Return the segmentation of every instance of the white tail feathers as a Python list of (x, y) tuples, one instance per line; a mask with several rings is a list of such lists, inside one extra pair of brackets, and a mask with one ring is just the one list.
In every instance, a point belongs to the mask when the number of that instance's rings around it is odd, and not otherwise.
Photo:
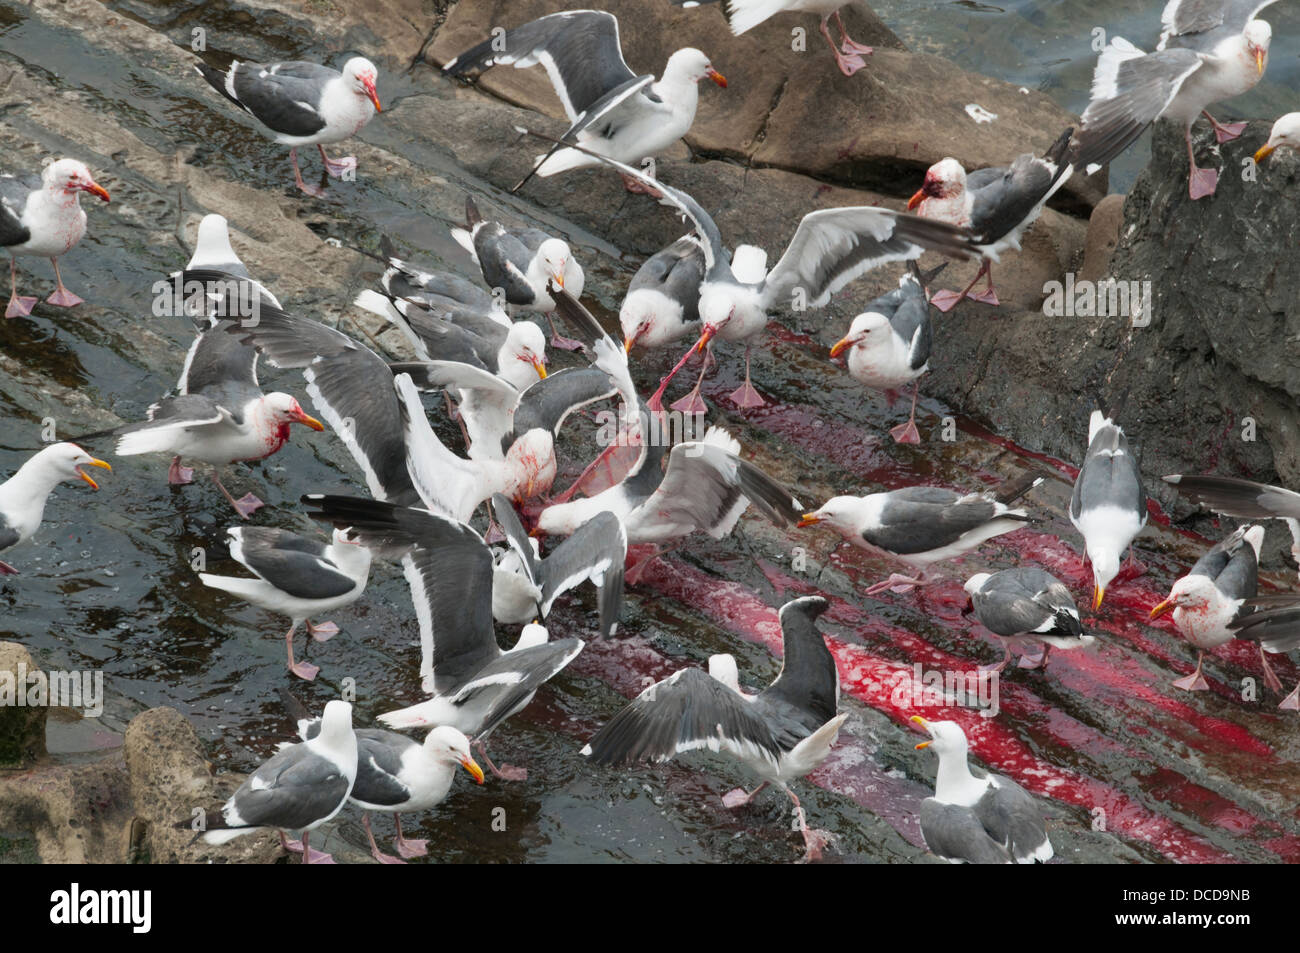
[(787, 0), (730, 0), (727, 9), (729, 25), (734, 35), (739, 36), (787, 8)]

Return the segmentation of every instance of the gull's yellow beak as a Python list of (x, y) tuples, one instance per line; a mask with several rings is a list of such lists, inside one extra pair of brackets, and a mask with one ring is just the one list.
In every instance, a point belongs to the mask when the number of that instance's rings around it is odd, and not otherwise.
[(547, 371), (545, 365), (539, 357), (535, 357), (531, 362), (541, 380), (547, 378)]
[(93, 466), (105, 469), (111, 472), (112, 468), (110, 464), (104, 461), (92, 458), (88, 463), (78, 465), (77, 470), (79, 475), (93, 490), (99, 490), (99, 484), (79, 467), (84, 466)]
[(706, 69), (706, 76), (714, 82), (720, 87), (727, 88), (727, 81), (723, 75), (711, 66)]
[(469, 757), (461, 761), (461, 765), (473, 776), (478, 784), (484, 784), (484, 772), (473, 758)]
[(373, 80), (363, 80), (363, 85), (367, 95), (373, 104), (377, 112), (382, 112), (382, 107), (378, 98), (376, 86)]
[(1092, 609), (1095, 613), (1099, 608), (1103, 600), (1105, 591), (1104, 587), (1100, 585), (1095, 585), (1094, 594), (1092, 605)]
[(803, 514), (796, 526), (801, 528), (813, 525), (823, 521), (815, 512)]
[(847, 336), (837, 342), (831, 347), (829, 356), (833, 358), (837, 356), (854, 343)]
[(1168, 611), (1173, 608), (1172, 600), (1166, 599), (1151, 609), (1149, 616), (1149, 620), (1154, 620)]
[[(925, 719), (920, 716), (912, 716), (910, 720), (924, 729), (928, 729), (928, 724)], [(931, 740), (927, 739), (915, 745), (915, 750), (921, 750), (927, 747), (931, 744)]]
[(1254, 155), (1254, 160), (1257, 165), (1269, 156), (1276, 150), (1276, 146), (1269, 144), (1264, 144)]
[(1265, 70), (1265, 52), (1262, 48), (1255, 51), (1255, 58), (1259, 75), (1263, 74)]
[(703, 352), (716, 333), (716, 328), (712, 327), (706, 327), (700, 337), (694, 349), (696, 352)]

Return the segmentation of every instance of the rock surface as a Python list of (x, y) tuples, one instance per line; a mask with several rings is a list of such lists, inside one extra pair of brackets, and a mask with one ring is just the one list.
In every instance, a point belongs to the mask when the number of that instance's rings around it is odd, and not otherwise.
[(48, 709), (17, 704), (19, 700), (25, 700), (30, 677), (41, 675), (40, 668), (23, 645), (12, 642), (0, 642), (0, 768), (16, 768), (34, 761), (45, 753), (45, 722)]

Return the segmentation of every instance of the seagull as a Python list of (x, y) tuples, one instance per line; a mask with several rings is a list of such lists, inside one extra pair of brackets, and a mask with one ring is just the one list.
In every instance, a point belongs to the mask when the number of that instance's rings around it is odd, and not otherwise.
[(330, 160), (322, 145), (340, 142), (355, 136), (381, 108), (376, 89), (377, 67), (364, 57), (352, 57), (344, 63), (342, 72), (313, 63), (299, 61), (262, 64), (235, 60), (224, 72), (199, 62), (194, 68), (217, 91), (260, 122), (276, 142), (289, 147), (297, 188), (310, 195), (321, 198), (326, 192), (303, 181), (297, 160), (297, 147), (316, 144), (330, 177), (353, 177), (358, 163), (353, 155)]
[(1128, 547), (1130, 567), (1134, 567), (1131, 544), (1146, 524), (1148, 517), (1147, 499), (1137, 459), (1133, 456), (1123, 429), (1099, 409), (1091, 413), (1088, 449), (1074, 485), (1069, 512), (1071, 522), (1084, 538), (1086, 560), (1092, 564), (1095, 587), (1092, 608), (1095, 613), (1102, 603), (1106, 587), (1119, 573), (1121, 556)]
[(914, 486), (858, 497), (846, 495), (832, 498), (815, 511), (804, 514), (797, 526), (804, 527), (825, 523), (858, 547), (893, 557), (917, 571), (912, 577), (892, 572), (888, 579), (865, 590), (868, 596), (887, 590), (901, 593), (928, 582), (921, 572), (932, 563), (951, 559), (975, 549), (986, 540), (1021, 528), (1032, 520), (1025, 510), (1009, 505), (1043, 481), (1041, 477), (1029, 473), (1006, 481), (997, 490), (965, 494), (942, 487)]
[[(698, 83), (706, 77), (725, 89), (727, 82), (702, 51), (692, 48), (678, 49), (668, 60), (661, 79), (633, 73), (623, 58), (617, 18), (605, 11), (581, 10), (551, 14), (491, 37), (448, 62), (441, 71), (447, 77), (461, 77), (499, 65), (513, 65), (518, 70), (542, 63), (571, 124), (561, 139), (633, 165), (666, 150), (691, 129), (698, 104)], [(598, 161), (580, 151), (562, 147), (562, 143), (538, 158), (532, 173), (545, 177), (573, 169), (597, 165)], [(645, 191), (636, 179), (623, 178), (628, 191)]]
[(1291, 550), (1292, 557), (1300, 563), (1300, 495), (1284, 488), (1262, 484), (1239, 478), (1208, 475), (1178, 475), (1164, 475), (1163, 480), (1194, 501), (1205, 505), (1217, 513), (1242, 519), (1261, 519), (1274, 518), (1283, 520), (1290, 530), (1293, 542)]
[(499, 493), (492, 498), (493, 513), (509, 544), (494, 557), (492, 609), (495, 620), (508, 625), (546, 619), (556, 598), (585, 581), (591, 581), (599, 590), (600, 634), (608, 639), (616, 633), (623, 602), (624, 565), (627, 553), (627, 535), (620, 520), (608, 511), (597, 513), (544, 558), (540, 557), (537, 541), (528, 535), (509, 500)]
[(108, 203), (110, 199), (109, 193), (96, 183), (85, 164), (75, 159), (62, 158), (45, 165), (39, 177), (0, 173), (0, 245), (10, 254), (11, 294), (5, 312), (6, 319), (28, 316), (38, 299), (17, 295), (16, 258), (24, 255), (50, 257), (56, 277), (56, 289), (45, 301), (49, 304), (68, 308), (82, 303), (82, 299), (65, 288), (59, 270), (58, 257), (70, 250), (84, 237), (87, 216), (80, 206), (80, 193), (88, 192)]
[[(1209, 686), (1202, 673), (1204, 652), (1231, 641), (1237, 635), (1227, 626), (1249, 612), (1244, 603), (1257, 595), (1259, 554), (1264, 538), (1264, 528), (1258, 525), (1243, 525), (1207, 551), (1186, 574), (1175, 581), (1167, 598), (1152, 608), (1149, 616), (1152, 621), (1172, 609), (1172, 620), (1179, 633), (1198, 649), (1197, 667), (1192, 674), (1173, 682), (1173, 686), (1190, 691), (1207, 691)], [(1261, 646), (1261, 659), (1268, 665)]]
[(908, 272), (900, 280), (899, 289), (870, 301), (863, 312), (853, 319), (847, 334), (832, 346), (830, 353), (832, 359), (848, 349), (847, 364), (850, 376), (871, 388), (885, 391), (891, 405), (897, 396), (897, 389), (910, 382), (914, 386), (909, 422), (891, 429), (890, 434), (897, 443), (919, 444), (920, 437), (915, 424), (916, 403), (919, 391), (919, 378), (927, 371), (932, 342), (932, 330), (929, 314), (929, 304), (920, 281)]
[[(31, 457), (7, 480), (0, 484), (0, 553), (4, 553), (33, 536), (41, 523), (49, 493), (64, 480), (80, 479), (97, 491), (99, 484), (81, 468), (91, 465), (111, 471), (110, 465), (89, 455), (76, 444), (61, 442), (46, 447)], [(0, 575), (18, 575), (17, 569), (0, 559)]]
[[(945, 158), (928, 168), (921, 188), (912, 196), (906, 207), (921, 217), (969, 229), (982, 256), (981, 267), (972, 282), (960, 293), (944, 290), (933, 293), (930, 301), (942, 312), (948, 312), (965, 297), (995, 306), (999, 305), (990, 269), (1008, 249), (1020, 250), (1023, 233), (1037, 220), (1049, 199), (1069, 181), (1075, 167), (1071, 154), (1073, 127), (1064, 131), (1042, 157), (1022, 153), (1010, 166), (980, 169), (968, 174), (955, 158)], [(974, 295), (970, 291), (982, 276), (987, 278), (986, 291)]]
[(930, 852), (952, 863), (998, 864), (1047, 862), (1054, 854), (1042, 813), (1034, 799), (1015, 782), (1003, 776), (971, 768), (968, 762), (968, 741), (960, 725), (951, 721), (932, 722), (914, 715), (910, 719), (930, 734), (930, 739), (916, 744), (916, 749), (932, 748), (939, 758), (934, 796), (923, 800), (920, 813), (921, 831)]
[(366, 545), (411, 557), (404, 564), (421, 631), (423, 689), (432, 696), (422, 703), (378, 716), (380, 721), (393, 728), (451, 725), (471, 737), (490, 770), (499, 777), (518, 781), (527, 776), (525, 769), (495, 766), (485, 752), (485, 739), (498, 725), (527, 706), (540, 686), (568, 665), (586, 643), (575, 637), (549, 642), (546, 628), (535, 623), (525, 626), (514, 648), (505, 653), (497, 646), (492, 616), (493, 556), (482, 537), (469, 526), (428, 511), (345, 497), (307, 495), (302, 498), (315, 518), (326, 519)]
[(1040, 655), (1031, 661), (1027, 655), (1020, 662), (1021, 668), (1038, 668), (1044, 666), (1051, 648), (1072, 649), (1089, 646), (1096, 640), (1094, 636), (1085, 634), (1080, 622), (1079, 611), (1067, 587), (1052, 575), (1040, 569), (1027, 567), (972, 575), (963, 586), (970, 597), (971, 610), (982, 625), (999, 637), (1004, 649), (1004, 659), (992, 666), (982, 667), (982, 671), (1002, 672), (1011, 660), (1010, 642), (1022, 644), (1036, 642), (1044, 645)]
[[(280, 303), (273, 293), (264, 285), (253, 278), (231, 245), (228, 220), (220, 214), (212, 213), (203, 217), (198, 226), (195, 248), (186, 268), (216, 271), (249, 281), (256, 292), (278, 307)], [(224, 300), (224, 295), (213, 294), (208, 297), (215, 305)]]
[(1254, 155), (1254, 160), (1257, 164), (1262, 162), (1275, 151), (1280, 148), (1286, 148), (1296, 151), (1300, 151), (1300, 112), (1292, 112), (1284, 115), (1275, 121), (1271, 129), (1269, 139)]
[[(1290, 593), (1245, 600), (1243, 610), (1228, 626), (1237, 638), (1258, 642), (1266, 679), (1269, 686), (1280, 693), (1282, 689), (1281, 683), (1268, 661), (1266, 653), (1283, 654), (1300, 648), (1300, 595)], [(1278, 704), (1280, 710), (1300, 710), (1300, 682), (1296, 688)]]
[[(329, 701), (324, 708), (319, 731), (312, 739), (283, 748), (257, 769), (222, 807), (219, 815), (211, 812), (205, 819), (202, 837), (209, 844), (219, 845), (250, 832), (266, 828), (279, 829), (282, 846), (289, 851), (301, 851), (304, 863), (335, 863), (330, 855), (309, 848), (308, 833), (335, 817), (347, 802), (358, 774), (358, 742), (352, 727), (351, 704), (341, 701)], [(287, 841), (284, 830), (302, 830), (302, 841)], [(188, 827), (195, 822), (186, 821), (177, 826)]]
[(1162, 14), (1163, 33), (1155, 52), (1145, 53), (1121, 37), (1113, 37), (1100, 55), (1094, 73), (1090, 103), (1083, 113), (1078, 164), (1090, 174), (1128, 146), (1159, 118), (1167, 118), (1183, 125), (1189, 160), (1189, 195), (1193, 201), (1214, 194), (1220, 173), (1197, 167), (1190, 129), (1201, 114), (1211, 121), (1219, 144), (1239, 137), (1246, 123), (1219, 124), (1206, 110), (1209, 105), (1248, 92), (1261, 80), (1267, 64), (1272, 32), (1270, 24), (1256, 16), (1276, 0), (1169, 0)]
[[(485, 220), (471, 197), (466, 196), (466, 227), (451, 229), (452, 238), (470, 254), (495, 298), (503, 298), (512, 311), (531, 310), (549, 315), (555, 311), (555, 301), (548, 289), (551, 281), (579, 299), (586, 283), (583, 270), (565, 241), (533, 228), (509, 228), (496, 221)], [(576, 343), (557, 334), (552, 321), (552, 345), (567, 350), (575, 350)]]
[[(363, 822), (374, 858), (381, 864), (404, 864), (404, 859), (428, 855), (427, 840), (407, 840), (402, 833), (400, 812), (419, 812), (431, 810), (447, 798), (458, 766), (463, 768), (481, 785), (484, 780), (483, 771), (471, 756), (469, 739), (455, 728), (444, 726), (431, 730), (421, 743), (400, 734), (382, 729), (357, 729), (358, 762), (357, 777), (348, 800), (363, 809)], [(369, 820), (370, 812), (393, 813), (398, 834), (394, 842), (400, 858), (385, 854), (378, 848)], [(299, 737), (306, 742), (320, 734), (322, 719), (312, 717), (296, 698), (280, 690), (296, 721)]]
[(730, 791), (722, 800), (728, 809), (748, 804), (770, 782), (789, 795), (805, 845), (804, 861), (819, 859), (830, 835), (808, 827), (804, 810), (789, 784), (816, 769), (828, 756), (849, 713), (838, 713), (839, 679), (835, 664), (815, 621), (830, 605), (823, 597), (805, 597), (786, 603), (780, 610), (784, 662), (776, 679), (760, 693), (750, 695), (740, 689), (736, 660), (728, 654), (710, 656), (708, 675), (696, 668), (686, 668), (644, 690), (591, 738), (580, 752), (596, 765), (620, 765), (643, 761), (664, 762), (684, 752), (705, 749), (736, 759), (762, 780), (754, 791)]
[(310, 682), (319, 673), (319, 667), (304, 661), (294, 661), (293, 636), (299, 624), (305, 622), (309, 635), (318, 642), (326, 641), (340, 631), (333, 621), (314, 625), (309, 618), (352, 604), (361, 596), (367, 583), (372, 553), (336, 530), (330, 545), (283, 529), (264, 527), (233, 527), (228, 529), (230, 556), (258, 577), (254, 579), (198, 573), (203, 585), (224, 591), (268, 611), (290, 616), (292, 624), (285, 636), (289, 671)]
[[(842, 21), (840, 11), (851, 0), (723, 0), (723, 10), (733, 34), (739, 36), (775, 15), (785, 12), (805, 12), (819, 14), (821, 18), (820, 30), (831, 49), (840, 70), (846, 76), (851, 76), (866, 65), (862, 57), (873, 53), (873, 48), (856, 42), (850, 38)], [(829, 32), (828, 23), (833, 15), (841, 36), (841, 44), (837, 47)], [(715, 2), (717, 0), (671, 0), (675, 6), (690, 7)]]
[(657, 348), (698, 332), (700, 323), (698, 307), (700, 285), (703, 280), (705, 268), (704, 252), (699, 239), (693, 234), (688, 234), (646, 260), (634, 275), (620, 309), (619, 318), (625, 347), (629, 352), (638, 344), (648, 348)]
[[(766, 252), (754, 246), (739, 245), (729, 263), (716, 223), (693, 198), (629, 166), (601, 156), (601, 160), (662, 193), (661, 203), (675, 207), (691, 224), (701, 240), (705, 258), (705, 278), (701, 284), (698, 308), (703, 327), (699, 340), (663, 380), (647, 405), (657, 412), (666, 386), (694, 352), (703, 352), (713, 338), (746, 341), (746, 383), (729, 396), (738, 407), (749, 408), (767, 404), (749, 382), (749, 354), (753, 338), (767, 326), (768, 312), (779, 304), (797, 308), (826, 306), (832, 294), (870, 269), (889, 262), (913, 259), (930, 249), (956, 258), (974, 258), (979, 254), (968, 231), (947, 224), (872, 206), (835, 208), (812, 212), (803, 217), (783, 256), (769, 272)], [(685, 413), (704, 413), (698, 383), (689, 395), (671, 406)]]

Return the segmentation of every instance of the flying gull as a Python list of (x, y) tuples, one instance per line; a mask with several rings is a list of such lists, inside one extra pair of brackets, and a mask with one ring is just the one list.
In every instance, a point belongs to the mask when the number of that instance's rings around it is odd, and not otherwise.
[[(330, 855), (312, 850), (308, 842), (309, 833), (338, 814), (347, 802), (358, 774), (358, 742), (352, 727), (352, 705), (342, 701), (329, 701), (324, 708), (319, 733), (307, 741), (285, 747), (258, 768), (217, 813), (209, 813), (205, 818), (203, 839), (210, 844), (221, 845), (237, 837), (263, 828), (279, 829), (282, 847), (303, 853), (303, 863), (335, 863)], [(301, 842), (286, 840), (285, 830), (302, 830)], [(178, 827), (190, 827), (193, 822), (185, 821)]]
[(815, 621), (830, 605), (823, 597), (805, 597), (786, 603), (780, 610), (784, 662), (775, 680), (757, 695), (741, 691), (735, 658), (726, 654), (710, 656), (708, 675), (696, 668), (685, 668), (644, 690), (592, 737), (581, 752), (597, 765), (621, 765), (644, 761), (663, 762), (688, 751), (705, 749), (737, 759), (762, 780), (754, 791), (732, 790), (722, 800), (729, 809), (749, 803), (770, 782), (790, 796), (805, 844), (804, 860), (818, 859), (830, 835), (808, 827), (804, 810), (789, 784), (813, 771), (827, 758), (848, 713), (838, 713), (839, 679), (835, 664)]
[(230, 556), (258, 577), (254, 579), (199, 573), (200, 582), (211, 588), (219, 589), (270, 612), (289, 616), (293, 623), (285, 636), (289, 671), (306, 680), (314, 680), (320, 667), (304, 661), (294, 661), (293, 636), (299, 624), (304, 622), (311, 637), (322, 643), (340, 631), (333, 621), (314, 625), (309, 618), (355, 603), (365, 589), (371, 562), (371, 552), (337, 530), (329, 544), (282, 529), (266, 527), (233, 527), (228, 529)]
[(1020, 646), (1038, 642), (1044, 646), (1037, 658), (1021, 657), (1020, 668), (1037, 668), (1045, 665), (1051, 648), (1074, 649), (1091, 645), (1096, 637), (1085, 634), (1080, 622), (1079, 611), (1067, 587), (1052, 575), (1040, 569), (1025, 567), (991, 573), (977, 573), (968, 579), (964, 587), (970, 598), (971, 610), (982, 625), (999, 637), (1004, 649), (1004, 658), (997, 664), (981, 669), (1000, 673), (1011, 661), (1011, 642)]
[(88, 192), (108, 203), (110, 194), (95, 182), (85, 163), (65, 157), (45, 165), (39, 177), (0, 173), (0, 244), (11, 256), (11, 294), (5, 312), (6, 319), (28, 316), (38, 299), (17, 295), (16, 258), (20, 256), (38, 256), (50, 258), (56, 277), (56, 290), (45, 300), (49, 304), (71, 308), (83, 300), (65, 288), (59, 270), (58, 257), (66, 253), (80, 241), (86, 230), (86, 215), (79, 203), (81, 191)]
[(930, 852), (953, 863), (998, 864), (1047, 862), (1054, 854), (1041, 809), (1026, 791), (1009, 778), (969, 767), (968, 742), (961, 726), (951, 721), (930, 722), (918, 715), (910, 719), (930, 734), (930, 739), (916, 744), (917, 749), (931, 748), (939, 756), (934, 796), (923, 800), (920, 813), (921, 831)]
[[(1300, 648), (1300, 597), (1295, 592), (1273, 596), (1261, 597), (1246, 600), (1243, 612), (1228, 625), (1237, 638), (1257, 642), (1260, 647), (1260, 655), (1267, 683), (1279, 693), (1283, 690), (1280, 680), (1273, 670), (1266, 653), (1283, 654)], [(1300, 681), (1296, 688), (1278, 704), (1279, 709), (1300, 711)]]
[[(969, 229), (981, 254), (981, 266), (974, 279), (961, 293), (941, 289), (930, 297), (935, 307), (946, 313), (965, 297), (995, 306), (999, 304), (990, 269), (1008, 249), (1020, 250), (1023, 233), (1037, 220), (1049, 199), (1068, 182), (1076, 166), (1071, 154), (1073, 127), (1064, 131), (1041, 158), (1028, 153), (1020, 155), (1010, 166), (979, 169), (968, 174), (956, 159), (946, 158), (928, 168), (921, 188), (910, 199), (907, 207), (922, 217)], [(975, 295), (970, 292), (982, 276), (987, 278), (986, 290)]]
[(1179, 475), (1166, 475), (1163, 480), (1194, 501), (1205, 505), (1217, 513), (1241, 519), (1263, 519), (1274, 518), (1283, 520), (1290, 530), (1293, 542), (1291, 552), (1294, 559), (1300, 564), (1300, 495), (1287, 489), (1238, 478), (1209, 475)]
[(330, 160), (322, 145), (344, 141), (357, 134), (381, 108), (376, 89), (377, 67), (364, 57), (352, 57), (344, 63), (342, 72), (313, 63), (299, 61), (268, 64), (234, 61), (224, 72), (199, 62), (194, 68), (218, 92), (263, 124), (277, 143), (291, 146), (290, 157), (297, 187), (311, 196), (322, 197), (326, 192), (303, 181), (297, 160), (297, 147), (316, 144), (330, 177), (353, 177), (358, 163), (353, 155)]
[[(873, 53), (873, 48), (856, 42), (850, 38), (841, 18), (840, 9), (848, 4), (851, 0), (723, 0), (723, 10), (733, 34), (739, 36), (777, 14), (787, 12), (803, 12), (819, 14), (821, 18), (820, 30), (831, 49), (840, 70), (846, 76), (851, 76), (866, 65), (862, 57)], [(673, 4), (687, 8), (710, 3), (717, 0), (672, 0)], [(828, 22), (833, 15), (841, 37), (841, 42), (838, 47), (829, 33)]]
[[(357, 729), (358, 763), (357, 776), (348, 800), (363, 809), (363, 822), (374, 858), (381, 864), (403, 864), (404, 859), (428, 855), (427, 841), (407, 839), (402, 832), (401, 813), (429, 811), (444, 801), (449, 794), (457, 767), (462, 767), (481, 785), (484, 779), (483, 771), (471, 756), (469, 739), (455, 728), (444, 726), (430, 730), (421, 744), (404, 735), (382, 729)], [(394, 844), (401, 858), (382, 853), (376, 842), (368, 817), (371, 812), (393, 813), (397, 830)], [(320, 734), (322, 718), (312, 718), (297, 699), (281, 689), (281, 695), (296, 721), (299, 737), (306, 742)]]
[(871, 388), (883, 390), (892, 405), (897, 396), (897, 389), (911, 382), (913, 393), (908, 423), (891, 428), (890, 434), (897, 443), (918, 444), (921, 440), (915, 424), (916, 403), (919, 391), (919, 378), (927, 371), (932, 342), (932, 331), (927, 298), (919, 280), (908, 272), (900, 280), (899, 288), (873, 300), (853, 320), (847, 333), (829, 350), (832, 359), (848, 349), (847, 364), (850, 376)]
[(486, 755), (484, 741), (498, 725), (527, 706), (540, 686), (568, 665), (586, 643), (574, 637), (550, 642), (545, 627), (535, 624), (526, 625), (514, 649), (503, 652), (497, 645), (492, 615), (493, 557), (481, 536), (468, 526), (427, 511), (352, 498), (308, 495), (302, 499), (315, 516), (345, 528), (365, 545), (411, 557), (404, 563), (420, 628), (422, 652), (421, 679), (429, 700), (379, 716), (380, 721), (393, 728), (452, 725), (474, 740), (490, 771), (510, 780), (526, 778), (525, 770), (504, 766), (499, 770)]
[[(461, 77), (499, 65), (513, 65), (518, 70), (542, 63), (571, 124), (562, 139), (635, 166), (669, 148), (692, 128), (697, 106), (699, 82), (707, 77), (723, 88), (728, 84), (703, 52), (693, 48), (681, 48), (670, 57), (658, 82), (652, 74), (635, 75), (622, 55), (617, 18), (605, 11), (580, 10), (548, 15), (492, 37), (449, 61), (442, 69), (444, 76)], [(599, 164), (585, 153), (558, 145), (539, 158), (532, 173), (545, 177), (572, 169)], [(644, 191), (637, 179), (623, 178), (629, 191)]]
[[(1175, 581), (1167, 598), (1152, 608), (1149, 618), (1153, 620), (1172, 610), (1172, 620), (1179, 633), (1198, 649), (1198, 659), (1194, 673), (1173, 682), (1174, 686), (1189, 691), (1207, 691), (1209, 686), (1202, 673), (1204, 652), (1231, 641), (1237, 634), (1228, 626), (1249, 611), (1245, 606), (1246, 601), (1257, 595), (1259, 553), (1264, 537), (1263, 526), (1245, 524), (1208, 550), (1194, 565), (1188, 573)], [(1261, 659), (1267, 664), (1261, 647)]]
[(1146, 524), (1148, 518), (1147, 497), (1141, 479), (1140, 468), (1122, 428), (1109, 416), (1099, 410), (1091, 412), (1088, 449), (1074, 485), (1069, 512), (1071, 522), (1083, 537), (1085, 545), (1084, 557), (1092, 566), (1095, 586), (1092, 607), (1094, 612), (1101, 606), (1106, 587), (1119, 574), (1121, 557), (1127, 547), (1129, 568), (1136, 568), (1132, 553), (1132, 542)]
[(1197, 167), (1190, 127), (1203, 114), (1212, 123), (1219, 144), (1239, 137), (1246, 123), (1220, 124), (1206, 111), (1208, 106), (1252, 90), (1265, 72), (1272, 35), (1271, 26), (1256, 15), (1276, 0), (1169, 0), (1162, 13), (1163, 34), (1155, 52), (1145, 53), (1121, 37), (1113, 37), (1099, 57), (1092, 83), (1091, 100), (1082, 117), (1078, 165), (1090, 173), (1131, 144), (1157, 119), (1167, 118), (1183, 125), (1189, 160), (1189, 194), (1193, 201), (1215, 193), (1219, 175), (1214, 169)]
[[(0, 553), (4, 553), (33, 536), (41, 523), (48, 496), (57, 485), (66, 480), (80, 479), (97, 491), (99, 485), (81, 467), (93, 466), (112, 471), (110, 465), (89, 455), (74, 443), (61, 442), (46, 447), (31, 457), (7, 480), (0, 484)], [(16, 575), (19, 571), (0, 559), (0, 575)]]
[(901, 593), (928, 582), (922, 571), (930, 565), (971, 551), (990, 538), (1022, 528), (1032, 520), (1025, 510), (1009, 505), (1043, 480), (1030, 472), (1006, 481), (997, 490), (965, 494), (946, 488), (927, 486), (907, 487), (860, 497), (846, 495), (832, 498), (815, 511), (804, 514), (797, 526), (804, 527), (824, 523), (858, 547), (894, 557), (916, 571), (911, 577), (893, 572), (886, 580), (865, 590), (868, 596), (887, 590)]

